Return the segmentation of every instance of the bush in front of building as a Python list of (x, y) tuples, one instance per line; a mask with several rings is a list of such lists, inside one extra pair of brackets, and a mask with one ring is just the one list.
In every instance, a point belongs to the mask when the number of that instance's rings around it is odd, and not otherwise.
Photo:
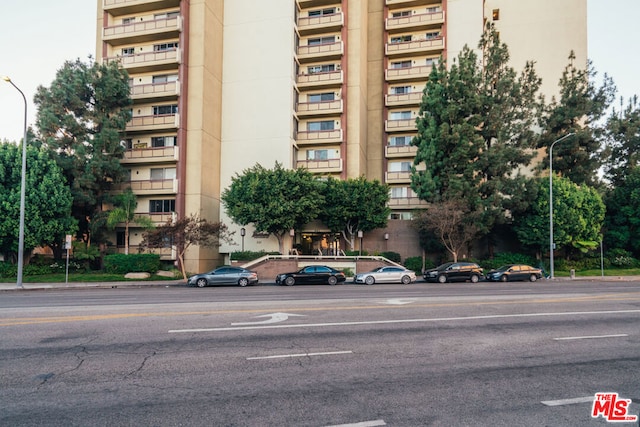
[(519, 253), (513, 253), (506, 252), (502, 253), (498, 253), (494, 254), (493, 258), (482, 260), (477, 263), (486, 270), (495, 269), (505, 265), (512, 264), (523, 264), (532, 266), (536, 267), (540, 263), (533, 256), (525, 254)]
[(401, 256), (399, 253), (391, 251), (385, 251), (380, 254), (380, 256), (384, 257), (393, 262), (400, 263), (401, 261)]
[(107, 273), (116, 274), (124, 274), (132, 272), (147, 272), (152, 274), (158, 271), (161, 265), (160, 256), (156, 254), (131, 254), (127, 255), (123, 254), (112, 254), (104, 256), (104, 268)]
[[(403, 264), (406, 268), (415, 272), (419, 275), (422, 274), (423, 260), (421, 256), (415, 256), (406, 258)], [(430, 259), (425, 259), (425, 269), (429, 269), (436, 266), (434, 262)]]

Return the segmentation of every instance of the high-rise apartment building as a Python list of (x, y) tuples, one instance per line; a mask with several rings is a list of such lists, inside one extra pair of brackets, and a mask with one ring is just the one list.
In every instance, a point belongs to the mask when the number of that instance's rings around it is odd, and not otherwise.
[[(225, 214), (218, 198), (234, 176), (257, 163), (270, 169), (278, 162), (289, 168), (305, 168), (321, 176), (348, 178), (362, 176), (389, 184), (391, 216), (388, 228), (365, 235), (365, 250), (394, 250), (406, 256), (420, 255), (415, 234), (407, 224), (413, 210), (425, 206), (410, 189), (410, 168), (417, 148), (410, 146), (424, 86), (432, 67), (442, 60), (452, 61), (465, 45), (476, 48), (486, 22), (493, 22), (510, 49), (513, 67), (522, 70), (526, 60), (534, 60), (547, 98), (554, 94), (571, 49), (579, 62), (587, 63), (586, 0), (278, 0), (98, 0), (97, 60), (119, 60), (130, 74), (134, 117), (125, 130), (128, 149), (123, 163), (131, 170), (130, 186), (138, 197), (138, 211), (160, 223), (174, 215), (197, 214), (214, 221), (221, 220), (236, 232), (236, 245), (225, 244), (217, 251), (197, 247), (188, 253), (187, 269), (198, 272), (220, 261), (224, 255), (240, 249), (240, 229)], [(294, 232), (292, 240), (307, 253), (340, 245), (322, 224), (314, 223)], [(247, 225), (242, 239), (246, 250), (277, 250), (276, 238), (260, 235)], [(130, 244), (135, 247), (142, 235), (133, 231)], [(168, 259), (176, 255), (168, 248), (164, 256)], [(123, 233), (118, 233), (118, 244), (122, 244)]]

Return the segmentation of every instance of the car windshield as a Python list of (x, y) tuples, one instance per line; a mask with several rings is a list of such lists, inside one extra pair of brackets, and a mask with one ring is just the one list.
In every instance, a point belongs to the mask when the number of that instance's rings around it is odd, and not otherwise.
[(440, 271), (445, 270), (452, 265), (454, 264), (452, 263), (446, 263), (442, 265), (436, 269)]

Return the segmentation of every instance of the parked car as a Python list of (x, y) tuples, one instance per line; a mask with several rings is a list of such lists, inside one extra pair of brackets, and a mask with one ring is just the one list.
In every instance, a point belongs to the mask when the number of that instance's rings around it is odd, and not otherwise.
[(415, 272), (400, 266), (382, 266), (368, 272), (356, 274), (354, 278), (354, 283), (363, 283), (368, 285), (372, 285), (375, 283), (396, 283), (409, 284), (414, 282), (417, 280)]
[(246, 286), (250, 284), (255, 284), (259, 281), (257, 273), (241, 267), (223, 266), (209, 272), (195, 275), (188, 278), (187, 285), (201, 287), (216, 285), (238, 285), (242, 287)]
[(469, 262), (449, 262), (432, 269), (426, 270), (424, 273), (424, 279), (427, 281), (436, 281), (440, 283), (443, 283), (455, 281), (465, 281), (469, 280), (474, 284), (484, 277), (483, 270), (478, 264)]
[(500, 281), (504, 282), (511, 281), (525, 281), (527, 280), (533, 282), (543, 277), (542, 269), (532, 267), (528, 265), (516, 264), (512, 264), (510, 265), (506, 265), (494, 270), (489, 271), (486, 275), (486, 279), (490, 281)]
[(307, 266), (298, 271), (286, 273), (278, 274), (276, 278), (276, 283), (291, 286), (295, 284), (325, 284), (334, 285), (345, 281), (346, 277), (343, 272), (328, 266), (318, 265), (310, 265), (312, 266)]

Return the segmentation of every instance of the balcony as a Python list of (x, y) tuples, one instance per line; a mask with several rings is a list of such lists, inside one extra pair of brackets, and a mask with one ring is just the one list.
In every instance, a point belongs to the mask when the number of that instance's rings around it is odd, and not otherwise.
[(176, 81), (171, 82), (153, 84), (133, 85), (131, 88), (131, 98), (134, 100), (150, 100), (159, 101), (175, 99), (180, 95), (180, 84)]
[(336, 71), (308, 74), (299, 74), (297, 77), (297, 84), (298, 88), (316, 88), (337, 87), (343, 85), (343, 74), (341, 70)]
[(385, 156), (388, 158), (402, 158), (409, 157), (413, 158), (416, 155), (418, 147), (411, 145), (395, 146), (391, 146), (387, 145), (385, 148)]
[(385, 46), (385, 54), (389, 56), (393, 56), (417, 54), (426, 54), (440, 51), (444, 49), (445, 45), (445, 38), (441, 36), (435, 38), (419, 40), (414, 40), (406, 42), (392, 43), (387, 43)]
[(428, 207), (429, 205), (428, 203), (422, 200), (417, 197), (406, 197), (404, 198), (390, 198), (388, 203), (388, 207), (392, 209), (416, 209), (418, 208), (423, 209)]
[(338, 42), (315, 45), (310, 45), (298, 46), (297, 53), (297, 59), (301, 62), (306, 62), (336, 59), (341, 58), (344, 52), (343, 41), (338, 41)]
[(390, 184), (406, 184), (411, 183), (411, 171), (400, 171), (398, 172), (385, 172), (385, 183)]
[(180, 0), (103, 0), (103, 10), (109, 13), (113, 16), (118, 16), (137, 13), (146, 12), (176, 7), (180, 7)]
[(385, 105), (388, 107), (407, 105), (418, 105), (421, 103), (423, 94), (420, 92), (411, 92), (413, 93), (399, 94), (385, 94)]
[(385, 77), (386, 81), (390, 82), (409, 81), (426, 81), (431, 73), (433, 66), (429, 65), (425, 65), (423, 66), (410, 67), (402, 68), (389, 68), (385, 70)]
[(415, 118), (410, 119), (392, 120), (385, 120), (385, 131), (387, 132), (412, 131), (416, 131)]
[(129, 187), (137, 196), (146, 195), (176, 194), (178, 189), (178, 179), (159, 179), (157, 180), (137, 180), (124, 182), (114, 186), (114, 190), (121, 191)]
[(418, 14), (410, 16), (394, 18), (387, 18), (385, 25), (388, 32), (396, 32), (405, 31), (409, 29), (414, 30), (424, 30), (429, 28), (440, 27), (445, 21), (445, 14), (443, 10), (438, 12)]
[(342, 113), (343, 109), (343, 105), (342, 100), (336, 100), (332, 101), (328, 101), (308, 103), (298, 103), (296, 110), (298, 116), (301, 117), (324, 116), (329, 115), (337, 115)]
[(441, 4), (443, 0), (385, 0), (385, 4), (391, 9), (397, 8), (401, 8), (415, 6), (419, 6), (433, 4)]
[(306, 145), (329, 144), (339, 144), (343, 142), (343, 135), (341, 129), (333, 129), (335, 130), (319, 131), (298, 131), (296, 135), (296, 141), (298, 145)]
[(305, 168), (313, 173), (337, 173), (342, 172), (343, 168), (343, 164), (342, 159), (330, 159), (326, 160), (297, 160), (297, 168)]
[(111, 26), (103, 28), (103, 41), (109, 42), (113, 46), (137, 43), (143, 43), (162, 38), (178, 38), (182, 28), (182, 21), (181, 17), (167, 18), (136, 22), (131, 24)]
[(337, 12), (337, 13), (319, 16), (314, 16), (298, 17), (298, 31), (302, 36), (313, 34), (328, 32), (335, 32), (340, 31), (344, 24), (344, 16), (342, 12)]
[(164, 115), (134, 116), (131, 121), (127, 123), (126, 130), (128, 132), (138, 132), (159, 131), (171, 129), (177, 129), (179, 126), (179, 114), (168, 114)]
[(135, 148), (134, 149), (125, 151), (123, 159), (121, 161), (122, 164), (133, 164), (177, 162), (179, 159), (179, 148), (174, 146), (170, 147), (160, 147), (146, 148), (146, 144), (145, 147)]
[(137, 54), (111, 57), (106, 58), (106, 61), (120, 61), (121, 64), (130, 74), (137, 73), (176, 69), (181, 62), (181, 49), (170, 49), (170, 50), (147, 52)]
[(338, 3), (342, 0), (296, 0), (297, 3), (299, 7), (299, 9), (304, 9), (312, 7), (332, 5)]

